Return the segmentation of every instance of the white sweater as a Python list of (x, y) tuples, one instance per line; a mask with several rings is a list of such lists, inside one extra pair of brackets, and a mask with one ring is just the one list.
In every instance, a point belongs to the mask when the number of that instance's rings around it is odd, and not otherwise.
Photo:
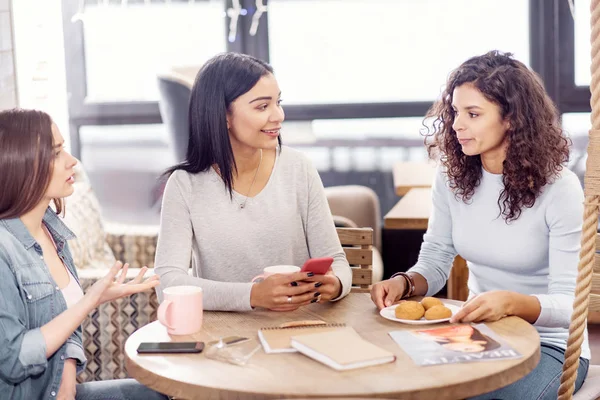
[[(541, 305), (541, 313), (534, 325), (540, 334), (541, 342), (551, 344), (566, 349), (570, 319), (572, 313), (580, 246), (583, 212), (583, 192), (578, 178), (570, 171), (564, 168), (555, 181), (545, 186), (532, 208), (523, 208), (519, 218), (507, 224), (500, 214), (498, 199), (503, 186), (502, 175), (492, 174), (484, 170), (481, 181), (472, 198), (466, 203), (456, 197), (449, 187), (447, 175), (439, 167), (433, 189), (433, 210), (416, 265), (409, 270), (424, 275), (428, 283), (428, 296), (437, 293), (447, 280), (452, 262), (456, 254), (460, 254), (467, 262), (469, 273), (468, 284), (471, 296), (493, 290), (507, 290), (537, 297)], [(581, 356), (587, 359), (591, 358), (586, 329)]]
[[(211, 168), (205, 172), (192, 174), (179, 170), (173, 173), (167, 183), (163, 199), (160, 229), (156, 254), (155, 271), (162, 279), (158, 294), (162, 300), (162, 289), (177, 285), (195, 285), (203, 288), (204, 310), (240, 311), (251, 310), (250, 301), (251, 279), (262, 272), (264, 267), (275, 265), (291, 265), (302, 266), (307, 259), (329, 256), (334, 258), (333, 271), (342, 283), (342, 298), (351, 290), (352, 274), (336, 232), (321, 180), (316, 170), (302, 153), (284, 146), (277, 157), (269, 182), (260, 193), (246, 202), (244, 209), (239, 208), (245, 197), (234, 192), (232, 201), (219, 175)], [(188, 274), (191, 258), (193, 277)]]

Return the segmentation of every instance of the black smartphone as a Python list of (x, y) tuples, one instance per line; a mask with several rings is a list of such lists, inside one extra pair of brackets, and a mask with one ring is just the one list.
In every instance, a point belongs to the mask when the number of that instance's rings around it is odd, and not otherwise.
[(136, 352), (143, 354), (172, 353), (199, 353), (203, 351), (204, 347), (204, 342), (141, 342)]

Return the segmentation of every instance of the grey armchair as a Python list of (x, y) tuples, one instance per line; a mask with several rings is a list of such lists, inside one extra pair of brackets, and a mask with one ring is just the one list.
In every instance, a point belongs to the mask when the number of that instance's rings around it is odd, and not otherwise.
[(186, 155), (189, 137), (189, 124), (188, 120), (191, 91), (195, 76), (200, 67), (175, 67), (157, 75), (160, 96), (159, 99), (159, 108), (162, 119), (167, 131), (176, 162), (180, 162), (184, 160)]

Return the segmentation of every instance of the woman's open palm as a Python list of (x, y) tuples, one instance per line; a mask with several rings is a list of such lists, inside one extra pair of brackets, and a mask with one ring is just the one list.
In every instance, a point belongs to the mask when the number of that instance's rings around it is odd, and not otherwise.
[[(96, 307), (109, 301), (141, 292), (154, 288), (159, 284), (159, 278), (156, 274), (145, 280), (143, 279), (148, 267), (143, 267), (137, 276), (129, 282), (125, 283), (126, 276), (129, 264), (123, 264), (118, 260), (105, 276), (92, 285), (88, 290), (86, 295), (90, 296), (94, 300)], [(120, 275), (118, 276), (120, 270)]]

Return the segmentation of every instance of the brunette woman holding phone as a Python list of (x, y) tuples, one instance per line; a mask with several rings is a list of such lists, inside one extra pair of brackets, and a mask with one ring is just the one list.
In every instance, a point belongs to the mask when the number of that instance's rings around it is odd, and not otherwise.
[[(74, 168), (77, 162), (64, 148), (64, 141), (57, 127), (46, 113), (39, 111), (14, 109), (0, 112), (0, 241), (0, 353), (0, 397), (10, 399), (130, 399), (151, 400), (168, 398), (130, 379), (92, 382), (77, 384), (75, 375), (83, 370), (86, 361), (83, 349), (81, 323), (99, 304), (156, 287), (160, 281), (154, 276), (144, 281), (145, 268), (132, 282), (124, 283), (128, 264), (116, 263), (106, 274), (83, 294), (67, 241), (74, 236), (58, 216), (64, 211), (63, 198), (73, 194)], [(51, 201), (55, 206), (55, 211), (50, 206)]]
[[(179, 285), (196, 285), (203, 288), (205, 310), (249, 311), (256, 307), (279, 310), (292, 310), (319, 300), (325, 301), (341, 299), (350, 291), (352, 274), (338, 238), (320, 177), (305, 155), (281, 144), (281, 132), (284, 114), (281, 104), (281, 91), (270, 65), (251, 56), (226, 52), (214, 57), (200, 69), (193, 86), (189, 110), (190, 137), (185, 161), (168, 170), (169, 177), (163, 199), (160, 231), (156, 253), (155, 272), (161, 276), (161, 288)], [(251, 283), (252, 278), (262, 272), (265, 267), (280, 265), (302, 266), (308, 258), (332, 257), (334, 261), (330, 271), (323, 275), (299, 271), (289, 275), (275, 274), (258, 283)], [(187, 272), (192, 263), (192, 276)]]

